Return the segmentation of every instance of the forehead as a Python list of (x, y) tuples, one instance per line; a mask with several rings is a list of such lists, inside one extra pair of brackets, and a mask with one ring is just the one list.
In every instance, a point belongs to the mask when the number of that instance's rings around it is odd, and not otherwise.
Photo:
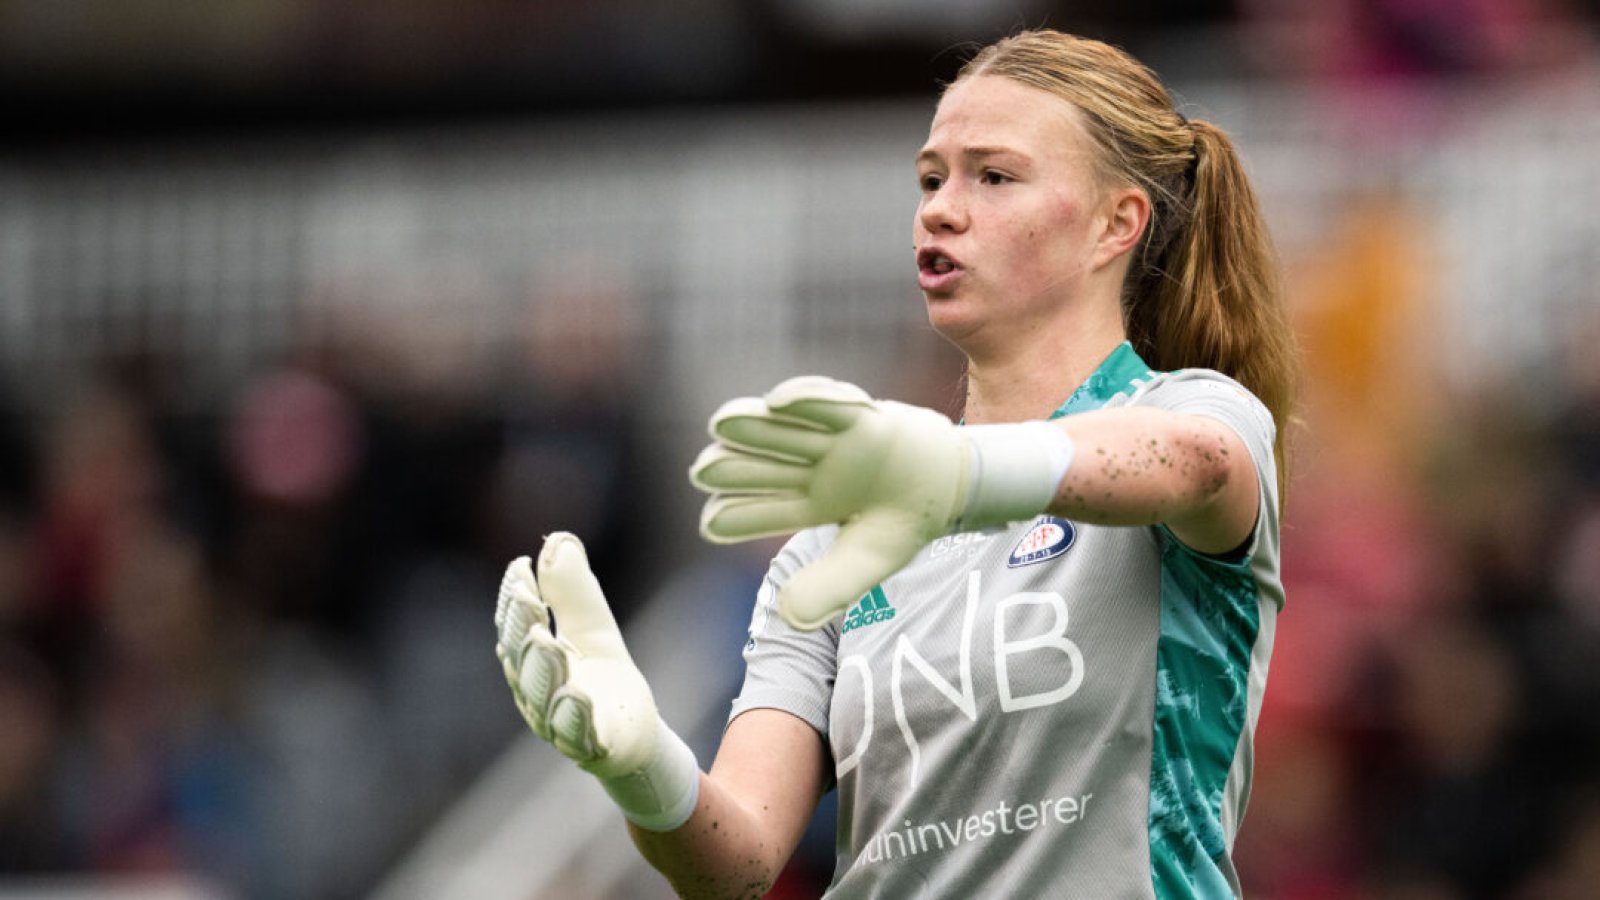
[(943, 154), (958, 153), (969, 146), (998, 147), (1039, 157), (1074, 156), (1089, 148), (1089, 140), (1079, 110), (1070, 102), (1051, 93), (1002, 76), (980, 75), (956, 83), (942, 96), (932, 122), (924, 150)]

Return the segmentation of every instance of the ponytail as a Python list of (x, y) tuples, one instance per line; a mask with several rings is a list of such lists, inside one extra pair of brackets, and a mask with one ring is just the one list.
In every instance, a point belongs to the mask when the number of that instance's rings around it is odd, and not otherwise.
[(1207, 122), (1194, 121), (1187, 124), (1195, 138), (1189, 202), (1168, 212), (1177, 221), (1152, 224), (1151, 235), (1171, 232), (1165, 248), (1150, 246), (1143, 266), (1131, 271), (1124, 306), (1130, 341), (1150, 365), (1159, 370), (1201, 367), (1217, 370), (1237, 380), (1259, 398), (1271, 413), (1277, 430), (1275, 446), (1281, 489), (1286, 473), (1285, 436), (1296, 391), (1297, 353), (1287, 316), (1278, 265), (1257, 199), (1231, 141), (1224, 132)]

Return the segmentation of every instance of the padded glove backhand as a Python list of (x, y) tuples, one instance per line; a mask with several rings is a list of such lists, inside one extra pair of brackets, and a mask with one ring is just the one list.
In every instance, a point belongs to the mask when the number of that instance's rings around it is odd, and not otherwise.
[(946, 532), (961, 510), (966, 484), (967, 454), (952, 422), (932, 410), (873, 400), (856, 386), (815, 376), (785, 380), (762, 399), (744, 398), (727, 403), (712, 416), (709, 431), (716, 442), (701, 454), (690, 473), (694, 485), (713, 494), (704, 507), (700, 531), (708, 540), (725, 543), (787, 533), (827, 523), (841, 523), (841, 528), (828, 554), (785, 584), (778, 597), (779, 615), (796, 628), (813, 629), (821, 626), (906, 563), (927, 543)]
[(727, 543), (792, 532), (833, 522), (841, 528), (825, 556), (795, 574), (778, 592), (779, 614), (793, 627), (809, 630), (822, 626), (907, 563), (930, 541), (960, 527), (979, 527), (1035, 515), (1048, 505), (1071, 458), (1071, 443), (1063, 431), (1042, 422), (960, 429), (937, 411), (872, 398), (856, 386), (819, 376), (802, 376), (781, 383), (763, 397), (731, 400), (714, 414), (708, 427), (714, 442), (699, 457), (689, 473), (695, 486), (712, 494), (702, 511), (701, 534), (712, 542)]
[(650, 689), (628, 652), (579, 539), (569, 533), (548, 536), (537, 561), (537, 577), (527, 556), (511, 562), (501, 584), (495, 618), (498, 635), (496, 651), (517, 707), (533, 731), (587, 771), (598, 777), (631, 820), (654, 831), (675, 827), (691, 814), (698, 785), (698, 766), (688, 748), (661, 722)]

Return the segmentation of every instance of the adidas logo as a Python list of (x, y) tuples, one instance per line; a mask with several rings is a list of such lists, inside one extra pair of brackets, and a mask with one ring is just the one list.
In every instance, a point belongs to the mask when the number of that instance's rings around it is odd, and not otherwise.
[(892, 619), (897, 611), (889, 603), (881, 586), (875, 586), (849, 610), (841, 630), (841, 634), (846, 633), (856, 628), (863, 627)]

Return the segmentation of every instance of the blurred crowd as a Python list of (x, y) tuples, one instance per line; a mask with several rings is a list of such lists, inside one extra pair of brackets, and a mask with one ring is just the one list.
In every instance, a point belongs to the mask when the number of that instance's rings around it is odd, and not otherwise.
[(509, 346), (504, 378), (469, 384), (419, 362), (390, 332), (369, 323), (330, 346), (314, 347), (251, 375), (220, 410), (179, 414), (170, 405), (167, 362), (146, 354), (105, 360), (48, 413), (25, 414), (8, 405), (0, 446), (0, 885), (31, 875), (198, 874), (226, 897), (358, 897), (521, 729), (492, 652), (494, 594), (504, 564), (558, 527), (580, 533), (625, 617), (640, 589), (646, 552), (630, 553), (631, 528), (647, 514), (637, 479), (632, 328), (603, 296), (591, 294), (556, 321), (549, 314), (571, 298), (531, 304), (526, 343)]
[(1418, 307), (1420, 255), (1405, 241), (1405, 216), (1390, 206), (1355, 215), (1344, 238), (1333, 232), (1324, 271), (1297, 271), (1299, 329), (1307, 361), (1303, 415), (1282, 540), (1286, 596), (1257, 743), (1256, 785), (1236, 854), (1246, 884), (1262, 897), (1397, 900), (1577, 900), (1600, 891), (1600, 627), (1600, 363), (1592, 350), (1600, 336), (1600, 294), (1574, 304), (1581, 313), (1565, 340), (1518, 384), (1490, 381), (1445, 384), (1424, 363), (1429, 335), (1445, 312)]

